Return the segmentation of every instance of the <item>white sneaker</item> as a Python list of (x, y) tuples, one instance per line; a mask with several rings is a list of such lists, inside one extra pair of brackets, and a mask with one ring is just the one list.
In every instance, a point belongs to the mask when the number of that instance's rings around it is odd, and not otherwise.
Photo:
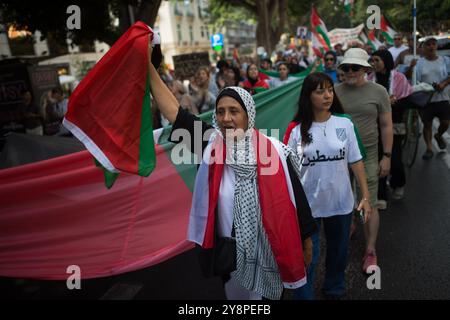
[(377, 203), (377, 208), (380, 210), (386, 210), (387, 208), (387, 201), (383, 200), (378, 200)]
[(394, 190), (392, 194), (392, 199), (398, 200), (403, 199), (404, 195), (404, 187), (400, 187), (395, 189)]

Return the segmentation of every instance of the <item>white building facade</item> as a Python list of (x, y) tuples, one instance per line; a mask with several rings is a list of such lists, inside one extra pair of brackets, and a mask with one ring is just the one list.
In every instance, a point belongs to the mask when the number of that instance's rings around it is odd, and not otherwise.
[(205, 10), (208, 4), (207, 0), (185, 0), (181, 1), (162, 1), (155, 24), (155, 28), (160, 34), (162, 43), (161, 47), (165, 62), (173, 70), (173, 61), (172, 57), (176, 55), (197, 52), (207, 52), (212, 53), (210, 38), (211, 34), (207, 24), (207, 14)]

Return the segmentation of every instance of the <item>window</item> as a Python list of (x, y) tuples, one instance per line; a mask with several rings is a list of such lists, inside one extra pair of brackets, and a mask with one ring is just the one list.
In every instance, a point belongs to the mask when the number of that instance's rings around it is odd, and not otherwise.
[(182, 39), (182, 35), (181, 28), (180, 24), (177, 24), (177, 31), (178, 39), (178, 43), (180, 46)]
[(205, 35), (204, 28), (203, 26), (200, 27), (201, 33), (201, 38), (204, 38)]
[(190, 43), (192, 45), (194, 40), (193, 33), (193, 28), (191, 24), (189, 27)]

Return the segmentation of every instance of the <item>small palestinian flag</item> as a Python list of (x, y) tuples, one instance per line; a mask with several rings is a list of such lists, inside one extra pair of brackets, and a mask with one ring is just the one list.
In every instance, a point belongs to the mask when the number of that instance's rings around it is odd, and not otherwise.
[(120, 171), (143, 176), (147, 176), (153, 171), (156, 162), (150, 103), (150, 86), (148, 70), (149, 59), (148, 54), (149, 41), (155, 44), (160, 42), (158, 35), (153, 32), (151, 28), (141, 22), (137, 22), (127, 30), (79, 84), (69, 100), (68, 110), (63, 121), (64, 126), (72, 132), (86, 147), (95, 158), (97, 163), (105, 169), (105, 182), (108, 189), (112, 186)]

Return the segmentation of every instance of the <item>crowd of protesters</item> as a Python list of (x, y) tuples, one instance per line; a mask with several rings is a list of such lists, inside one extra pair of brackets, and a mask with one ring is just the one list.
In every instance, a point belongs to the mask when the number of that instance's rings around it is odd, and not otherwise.
[[(430, 102), (419, 112), (424, 125), (424, 138), (428, 148), (422, 158), (427, 161), (433, 157), (431, 123), (434, 117), (440, 118), (440, 127), (434, 136), (440, 149), (446, 149), (446, 144), (441, 135), (449, 128), (450, 112), (448, 91), (450, 64), (448, 57), (438, 57), (436, 53), (436, 39), (427, 37), (422, 50), (418, 50), (418, 60), (414, 59), (411, 36), (406, 47), (402, 34), (396, 34), (393, 46), (381, 46), (376, 49), (357, 42), (347, 44), (346, 51), (340, 43), (320, 57), (309, 57), (307, 48), (289, 48), (275, 53), (272, 58), (262, 57), (257, 60), (249, 59), (226, 61), (220, 60), (214, 68), (201, 68), (189, 82), (187, 89), (175, 94), (181, 106), (195, 114), (216, 109), (214, 98), (220, 90), (230, 86), (243, 88), (252, 95), (284, 85), (296, 79), (294, 75), (309, 69), (309, 74), (303, 83), (298, 112), (290, 126), (284, 142), (297, 152), (301, 168), (300, 179), (305, 190), (312, 213), (318, 225), (324, 225), (324, 231), (327, 242), (327, 256), (325, 280), (323, 289), (325, 296), (331, 299), (344, 297), (345, 293), (345, 273), (349, 240), (355, 228), (356, 222), (353, 209), (363, 209), (366, 244), (362, 264), (362, 272), (369, 273), (369, 267), (378, 265), (376, 246), (380, 221), (379, 211), (387, 208), (388, 192), (393, 200), (403, 199), (406, 176), (401, 154), (405, 131), (404, 117), (406, 110), (417, 107), (411, 99), (414, 91), (411, 81), (413, 70), (417, 68), (417, 80), (434, 86), (436, 92)], [(313, 299), (314, 272), (318, 259), (319, 231), (311, 235), (313, 246), (312, 261), (307, 270), (309, 284), (296, 289), (295, 297), (299, 299)], [(330, 163), (312, 163), (317, 152), (338, 152), (346, 149), (348, 154), (329, 158), (341, 160), (344, 170), (329, 170)], [(348, 166), (355, 174), (352, 180), (353, 187), (347, 187), (345, 195), (341, 192), (343, 185), (350, 185)], [(341, 183), (325, 184), (338, 172), (342, 172)], [(179, 80), (171, 80), (166, 84), (171, 88), (174, 82), (183, 87)], [(339, 133), (340, 142), (332, 138), (334, 132)], [(331, 188), (333, 184), (340, 190)], [(358, 204), (354, 206), (350, 202)]]
[[(431, 37), (426, 39), (418, 59), (414, 59), (411, 36), (406, 47), (402, 34), (394, 36), (394, 45), (375, 48), (356, 42), (347, 44), (346, 51), (340, 43), (320, 57), (309, 56), (307, 47), (290, 47), (275, 52), (271, 57), (246, 58), (218, 61), (215, 66), (201, 66), (190, 79), (179, 79), (163, 66), (156, 71), (151, 67), (152, 85), (153, 100), (152, 105), (154, 130), (170, 124), (190, 128), (197, 115), (211, 111), (218, 117), (218, 108), (226, 109), (224, 101), (231, 100), (245, 119), (242, 126), (248, 131), (254, 124), (254, 106), (253, 95), (285, 85), (297, 79), (296, 74), (309, 70), (302, 87), (296, 115), (289, 127), (284, 141), (289, 151), (284, 155), (298, 161), (298, 172), (291, 173), (290, 179), (299, 179), (301, 191), (305, 193), (313, 219), (318, 226), (323, 225), (327, 242), (324, 293), (330, 299), (344, 298), (346, 289), (345, 274), (348, 246), (356, 224), (353, 209), (362, 210), (364, 215), (365, 252), (362, 261), (362, 271), (370, 274), (369, 267), (378, 265), (376, 246), (380, 221), (379, 210), (387, 209), (389, 188), (393, 200), (403, 199), (406, 178), (401, 152), (405, 136), (404, 113), (415, 104), (410, 100), (414, 90), (410, 79), (415, 68), (418, 81), (433, 85), (435, 92), (428, 103), (420, 111), (426, 146), (422, 159), (429, 160), (433, 157), (432, 137), (441, 149), (446, 149), (446, 143), (442, 136), (448, 130), (450, 119), (449, 91), (450, 77), (450, 58), (437, 55), (437, 40)], [(38, 106), (29, 91), (23, 93), (23, 109), (29, 134), (67, 135), (60, 123), (67, 109), (67, 101), (60, 88), (55, 88), (42, 98)], [(306, 286), (293, 286), (297, 299), (314, 299), (314, 275), (319, 253), (319, 231), (312, 229), (302, 241), (305, 257), (312, 253), (311, 262), (305, 265), (308, 282)], [(278, 285), (275, 289), (262, 280), (257, 283), (259, 298), (281, 298), (283, 281), (276, 272), (271, 280)], [(243, 209), (237, 212), (244, 216), (250, 214), (244, 205), (248, 202), (260, 206), (257, 194), (249, 196), (239, 189), (236, 194), (244, 196), (235, 206)], [(249, 262), (239, 268), (242, 274), (233, 274), (225, 283), (244, 282), (251, 278), (245, 271)], [(437, 116), (440, 125), (436, 134), (432, 134), (432, 121)], [(275, 258), (269, 255), (268, 262), (273, 270), (277, 270)], [(238, 228), (239, 237), (247, 241), (250, 236)], [(265, 253), (270, 252), (270, 243), (266, 240), (262, 245)], [(220, 130), (227, 126), (228, 121), (218, 118)], [(227, 207), (231, 225), (235, 208)], [(231, 167), (237, 174), (248, 167)], [(319, 154), (325, 155), (326, 161), (318, 161)], [(169, 101), (170, 94), (174, 96), (178, 104)], [(263, 230), (262, 223), (251, 225)], [(261, 279), (265, 277), (263, 270), (257, 274)], [(243, 292), (252, 291), (249, 284)], [(248, 189), (256, 186), (253, 180)], [(232, 190), (242, 186), (233, 184)], [(228, 236), (235, 230), (230, 228)]]

